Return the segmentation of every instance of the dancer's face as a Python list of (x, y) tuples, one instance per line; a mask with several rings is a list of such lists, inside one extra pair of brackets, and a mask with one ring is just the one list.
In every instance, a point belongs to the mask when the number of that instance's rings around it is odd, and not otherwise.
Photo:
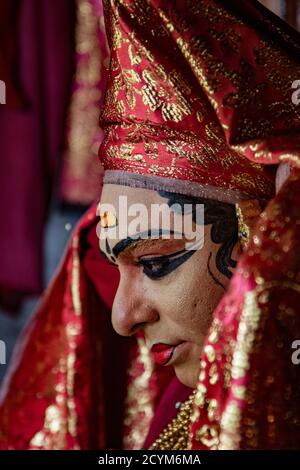
[[(100, 249), (119, 270), (120, 280), (112, 311), (112, 324), (117, 333), (126, 336), (134, 335), (139, 329), (143, 332), (147, 346), (152, 350), (154, 359), (160, 364), (172, 365), (179, 380), (187, 386), (195, 387), (198, 379), (200, 363), (199, 359), (204, 340), (212, 318), (212, 314), (230, 280), (219, 271), (216, 265), (216, 255), (220, 245), (211, 240), (211, 225), (204, 225), (204, 243), (202, 248), (194, 251), (186, 250), (186, 238), (176, 239), (172, 233), (172, 220), (170, 235), (167, 240), (159, 237), (131, 240), (139, 234), (128, 232), (128, 237), (122, 238), (114, 226), (119, 224), (122, 218), (119, 208), (119, 196), (127, 196), (127, 207), (138, 202), (146, 207), (151, 215), (151, 204), (167, 204), (168, 200), (155, 191), (108, 184), (103, 189), (100, 206), (101, 224), (109, 228), (102, 228), (105, 238), (100, 240)], [(115, 215), (107, 213), (103, 219), (103, 204), (110, 204), (115, 207)], [(162, 227), (159, 222), (155, 227), (151, 219), (150, 223), (152, 232), (157, 234)], [(233, 257), (239, 253), (235, 247)], [(170, 214), (172, 219), (171, 209), (166, 207)]]

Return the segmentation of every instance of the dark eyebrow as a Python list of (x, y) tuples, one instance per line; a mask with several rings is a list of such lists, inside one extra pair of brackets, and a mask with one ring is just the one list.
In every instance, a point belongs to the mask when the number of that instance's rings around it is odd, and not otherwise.
[(158, 238), (157, 239), (161, 236), (165, 234), (170, 234), (174, 235), (176, 233), (172, 230), (164, 230), (162, 229), (154, 230), (150, 230), (136, 234), (132, 237), (128, 237), (118, 242), (113, 249), (113, 255), (117, 258), (121, 253), (132, 245), (140, 241), (150, 239), (154, 236)]

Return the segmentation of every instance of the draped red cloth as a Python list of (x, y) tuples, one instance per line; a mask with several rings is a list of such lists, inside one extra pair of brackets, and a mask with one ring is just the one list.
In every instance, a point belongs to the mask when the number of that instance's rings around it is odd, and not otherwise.
[[(300, 380), (297, 365), (292, 362), (292, 343), (300, 334), (299, 310), (300, 234), (300, 122), (299, 109), (291, 102), (291, 83), (300, 77), (299, 35), (268, 12), (257, 1), (180, 0), (173, 2), (161, 0), (139, 1), (121, 1), (106, 0), (105, 5), (112, 52), (111, 77), (103, 119), (107, 133), (101, 156), (106, 169), (147, 176), (155, 158), (156, 177), (168, 177), (165, 165), (175, 151), (174, 141), (159, 140), (163, 162), (160, 166), (160, 153), (153, 154), (151, 150), (156, 142), (153, 130), (160, 130), (163, 137), (173, 125), (184, 132), (184, 111), (177, 123), (170, 116), (164, 80), (159, 80), (161, 106), (152, 110), (148, 100), (141, 101), (141, 83), (147, 60), (155, 67), (168, 62), (173, 55), (166, 46), (162, 58), (155, 41), (163, 33), (172, 52), (176, 44), (176, 62), (182, 69), (193, 70), (193, 82), (217, 130), (210, 142), (210, 151), (196, 163), (192, 154), (177, 156), (182, 173), (170, 172), (169, 178), (203, 183), (208, 170), (209, 184), (226, 190), (226, 184), (217, 177), (223, 175), (231, 189), (244, 192), (255, 199), (266, 194), (259, 182), (261, 174), (272, 181), (272, 173), (264, 168), (287, 161), (291, 168), (291, 174), (276, 196), (270, 190), (268, 204), (259, 217), (227, 291), (213, 314), (212, 323), (199, 361), (201, 367), (190, 431), (190, 449), (300, 449)], [(117, 275), (90, 247), (96, 222), (93, 207), (75, 233), (65, 261), (36, 316), (19, 345), (2, 397), (0, 412), (0, 444), (2, 448), (103, 448), (107, 446), (136, 448), (151, 444), (168, 416), (164, 411), (167, 396), (185, 396), (188, 391), (174, 382), (172, 370), (155, 368), (141, 338), (123, 340), (112, 333), (108, 315), (117, 282)], [(170, 81), (171, 97), (177, 105), (181, 88)], [(215, 157), (209, 158), (216, 137), (221, 144)], [(246, 179), (232, 178), (240, 163)], [(225, 164), (221, 157), (226, 143), (231, 157)], [(129, 56), (133, 73), (124, 73), (123, 66)], [(190, 106), (188, 120), (192, 126), (197, 109)], [(152, 93), (156, 82), (150, 80)], [(115, 81), (115, 71), (122, 75)], [(121, 105), (121, 95), (125, 93), (126, 97)], [(200, 150), (201, 132), (197, 140)], [(159, 61), (152, 60), (158, 53)]]
[(58, 167), (59, 156), (63, 149), (65, 115), (72, 73), (74, 13), (74, 4), (72, 0), (55, 1), (39, 0), (2, 0), (0, 7), (0, 79), (6, 82), (7, 95), (6, 104), (0, 106), (0, 209), (3, 219), (0, 234), (0, 244), (2, 248), (0, 270), (0, 303), (13, 304), (18, 295), (35, 295), (40, 293), (43, 287), (43, 234), (49, 204)]
[[(137, 369), (137, 378), (143, 373), (144, 364), (139, 362), (136, 340), (119, 337), (111, 327), (110, 312), (119, 277), (118, 270), (100, 256), (96, 231), (96, 207), (92, 206), (77, 228), (63, 261), (36, 314), (23, 333), (13, 358), (9, 373), (2, 387), (0, 413), (0, 449), (89, 449), (122, 448), (124, 431), (123, 423), (126, 410), (125, 397), (132, 378), (127, 373), (130, 361)], [(169, 407), (167, 413), (164, 405), (153, 421), (148, 439), (152, 442), (168, 420), (176, 415), (175, 403), (185, 398), (192, 391), (179, 383), (171, 368), (152, 372), (151, 391), (146, 380), (143, 387), (136, 389), (135, 401), (146, 397), (151, 407), (158, 405), (165, 387), (170, 384), (167, 396)], [(141, 410), (135, 417), (141, 426), (147, 425), (141, 436), (142, 442), (146, 437), (150, 423)], [(129, 435), (132, 430), (129, 425), (126, 430)]]
[(102, 0), (77, 0), (76, 5), (77, 13), (76, 17), (75, 42), (76, 63), (72, 86), (72, 94), (70, 100), (66, 130), (66, 147), (62, 159), (59, 194), (61, 200), (69, 204), (79, 204), (87, 207), (99, 199), (101, 192), (101, 186), (99, 182), (102, 172), (97, 157), (99, 146), (103, 137), (103, 132), (99, 125), (99, 109), (103, 102), (106, 84), (107, 66), (109, 58), (105, 28)]
[(18, 1), (3, 0), (0, 5), (0, 45), (1, 43), (0, 52), (0, 80), (4, 81), (6, 88), (6, 104), (10, 107), (17, 107), (21, 105), (22, 99), (20, 95), (20, 91), (18, 88), (17, 69), (16, 64), (14, 64), (17, 53), (17, 49), (16, 32), (18, 12)]
[(260, 217), (247, 249), (239, 262), (228, 292), (224, 297), (215, 312), (212, 326), (203, 349), (200, 377), (195, 403), (193, 422), (191, 429), (191, 446), (195, 449), (299, 449), (300, 429), (299, 423), (300, 411), (299, 393), (300, 389), (299, 366), (292, 361), (292, 342), (300, 337), (299, 305), (300, 297), (299, 279), (300, 253), (299, 247), (300, 239), (299, 221), (300, 217), (300, 170), (295, 170), (277, 195), (269, 204)]

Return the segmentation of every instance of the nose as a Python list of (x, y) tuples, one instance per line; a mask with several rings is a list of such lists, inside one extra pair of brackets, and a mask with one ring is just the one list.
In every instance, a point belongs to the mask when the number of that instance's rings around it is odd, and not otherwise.
[(145, 294), (145, 290), (139, 280), (131, 277), (129, 273), (123, 273), (120, 269), (120, 280), (117, 292), (114, 301), (112, 311), (112, 326), (117, 333), (122, 336), (131, 336), (138, 330), (143, 329), (148, 324), (157, 321), (159, 315), (157, 311), (153, 306), (151, 308), (151, 302)]

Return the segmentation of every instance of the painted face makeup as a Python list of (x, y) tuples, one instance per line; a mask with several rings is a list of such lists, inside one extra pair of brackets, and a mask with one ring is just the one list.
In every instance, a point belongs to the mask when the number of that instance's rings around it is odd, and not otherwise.
[(145, 257), (141, 257), (138, 262), (143, 268), (143, 273), (151, 279), (153, 280), (157, 280), (169, 274), (189, 259), (196, 251), (192, 251), (181, 250), (172, 254), (163, 256)]
[[(186, 261), (194, 254), (196, 250), (182, 249), (167, 255), (143, 256), (139, 256), (135, 262), (137, 266), (142, 266), (144, 274), (153, 280), (157, 280), (169, 274)], [(120, 255), (134, 245), (136, 250), (137, 246), (141, 250), (141, 245), (145, 239), (145, 233), (140, 234), (136, 234), (134, 238), (130, 237), (117, 243), (112, 250), (111, 250), (108, 239), (105, 240), (106, 252), (104, 255), (108, 254), (110, 260), (115, 262)], [(156, 233), (159, 237), (161, 235), (161, 231), (159, 229), (150, 231), (148, 234), (149, 240), (152, 233)], [(170, 230), (170, 238), (175, 233)], [(113, 256), (110, 254), (113, 251)]]
[[(195, 388), (199, 373), (199, 357), (204, 340), (211, 321), (212, 314), (230, 279), (218, 269), (216, 260), (223, 243), (215, 243), (212, 239), (213, 224), (206, 224), (204, 228), (204, 244), (201, 250), (187, 250), (184, 238), (175, 238), (174, 227), (170, 229), (169, 238), (162, 238), (161, 226), (151, 227), (151, 233), (135, 232), (125, 239), (111, 238), (108, 227), (105, 239), (100, 240), (100, 248), (107, 258), (117, 266), (120, 272), (120, 281), (112, 309), (112, 325), (119, 335), (130, 336), (141, 330), (154, 360), (161, 366), (173, 366), (177, 376), (182, 383)], [(115, 185), (104, 185), (101, 202), (116, 205), (119, 194), (128, 196), (128, 204), (142, 201), (147, 207), (154, 203), (166, 203), (167, 197), (154, 191)], [(231, 251), (224, 259), (232, 262)], [(231, 264), (227, 263), (223, 270), (231, 268)], [(220, 231), (217, 231), (218, 240), (221, 240)], [(153, 234), (151, 238), (144, 236)], [(236, 246), (234, 255), (238, 253)], [(119, 219), (118, 212), (115, 220)]]

